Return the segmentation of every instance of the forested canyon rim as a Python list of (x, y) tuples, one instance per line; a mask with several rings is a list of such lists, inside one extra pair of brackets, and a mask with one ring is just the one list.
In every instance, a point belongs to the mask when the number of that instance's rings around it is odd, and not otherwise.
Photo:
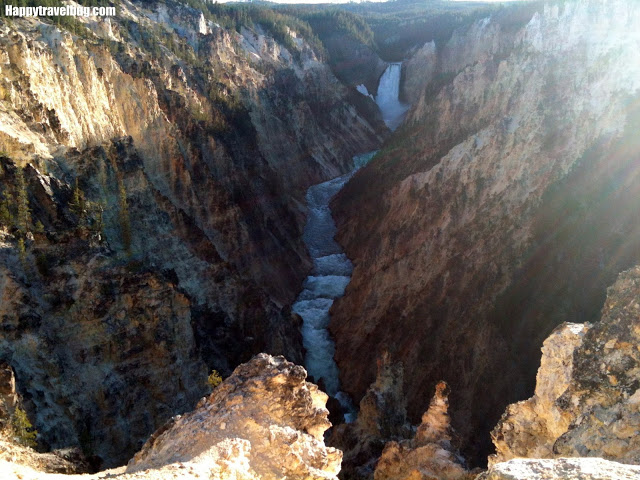
[[(638, 255), (640, 244), (637, 216), (640, 109), (640, 10), (632, 0), (535, 1), (503, 6), (434, 1), (317, 7), (229, 6), (191, 1), (116, 0), (119, 16), (106, 20), (0, 19), (0, 362), (1, 468), (26, 478), (122, 465), (139, 451), (122, 478), (274, 478), (335, 478), (341, 466), (342, 479), (471, 479), (486, 460), (492, 437), (498, 452), (485, 478), (559, 478), (596, 471), (602, 478), (634, 477), (638, 468), (597, 460), (554, 458), (563, 455), (637, 463), (638, 317)], [(282, 358), (256, 354), (265, 351), (308, 366), (311, 378), (332, 395), (343, 389), (360, 405), (357, 419), (327, 431), (326, 395), (305, 380), (305, 371)], [(79, 446), (80, 450), (39, 454), (5, 440), (7, 432), (28, 443), (28, 420), (35, 424), (40, 450)], [(212, 368), (229, 378), (197, 406)], [(378, 149), (380, 153), (350, 178), (354, 155)], [(330, 398), (331, 420), (340, 424), (341, 409)]]

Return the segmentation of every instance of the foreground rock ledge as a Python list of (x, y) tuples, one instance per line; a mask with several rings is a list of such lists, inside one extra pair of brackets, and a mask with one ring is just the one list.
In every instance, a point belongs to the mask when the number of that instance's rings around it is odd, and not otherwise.
[(488, 472), (480, 476), (478, 480), (552, 480), (561, 479), (584, 480), (637, 480), (640, 476), (640, 467), (622, 464), (598, 458), (562, 458), (558, 459), (515, 459), (494, 465)]
[(489, 463), (499, 463), (514, 458), (595, 457), (631, 464), (640, 464), (640, 349), (640, 267), (635, 267), (620, 274), (614, 285), (608, 289), (606, 302), (603, 308), (601, 321), (594, 324), (562, 324), (544, 342), (541, 365), (538, 371), (535, 395), (528, 400), (510, 405), (492, 433), (497, 455), (489, 459)]
[[(203, 399), (193, 412), (175, 418), (155, 433), (124, 469), (80, 477), (89, 479), (108, 478), (121, 480), (130, 479), (224, 479), (249, 480), (265, 478), (312, 479), (335, 479), (341, 464), (342, 452), (324, 445), (323, 434), (330, 425), (326, 404), (327, 396), (314, 385), (306, 381), (306, 371), (283, 358), (260, 354), (247, 363), (239, 366), (209, 397)], [(34, 463), (27, 458), (9, 459), (0, 461), (0, 478), (43, 479), (75, 478), (80, 476), (62, 476), (46, 474), (31, 467)]]

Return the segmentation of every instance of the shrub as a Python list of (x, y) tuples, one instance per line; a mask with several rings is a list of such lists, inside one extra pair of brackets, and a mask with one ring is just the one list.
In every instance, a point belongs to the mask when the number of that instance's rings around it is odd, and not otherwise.
[(15, 440), (21, 444), (32, 448), (37, 446), (37, 432), (29, 420), (25, 411), (19, 407), (17, 407), (12, 417), (12, 426)]
[(215, 388), (222, 383), (223, 380), (221, 376), (218, 371), (214, 369), (210, 374), (207, 379), (207, 383), (214, 389)]
[(4, 200), (0, 200), (0, 225), (7, 226), (7, 227), (11, 226), (14, 222), (14, 220), (9, 207), (9, 203), (6, 199)]

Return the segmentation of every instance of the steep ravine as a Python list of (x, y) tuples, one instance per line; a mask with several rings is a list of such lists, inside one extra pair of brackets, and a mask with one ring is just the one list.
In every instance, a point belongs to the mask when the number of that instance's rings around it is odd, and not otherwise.
[[(155, 429), (174, 414), (187, 410), (206, 390), (206, 375), (213, 367), (226, 376), (241, 362), (264, 350), (302, 363), (302, 344), (297, 317), (289, 309), (311, 263), (301, 238), (306, 214), (303, 195), (309, 186), (348, 172), (353, 154), (377, 148), (387, 131), (372, 101), (339, 82), (315, 50), (293, 31), (291, 52), (259, 25), (240, 31), (220, 27), (190, 7), (172, 3), (123, 2), (119, 17), (110, 22), (88, 21), (74, 34), (34, 19), (0, 21), (0, 147), (5, 153), (0, 158), (0, 199), (10, 212), (0, 218), (0, 357), (15, 370), (18, 387), (44, 448), (80, 445), (96, 464), (110, 466), (126, 461)], [(14, 201), (24, 197), (32, 214), (21, 224), (24, 212)]]
[[(348, 415), (347, 420), (352, 421), (355, 411), (350, 399), (340, 390), (337, 366), (333, 358), (335, 353), (334, 343), (327, 329), (330, 319), (329, 311), (335, 300), (343, 295), (352, 273), (352, 264), (335, 241), (336, 228), (329, 205), (330, 201), (358, 170), (364, 166), (377, 152), (369, 152), (353, 157), (353, 166), (349, 173), (310, 187), (306, 193), (307, 206), (309, 211), (303, 238), (314, 264), (313, 269), (303, 284), (303, 288), (292, 308), (293, 312), (299, 314), (303, 321), (302, 329), (303, 345), (306, 351), (305, 365), (311, 377), (317, 382), (321, 382), (324, 388), (329, 395), (338, 399), (343, 409)], [(395, 63), (389, 65), (381, 77), (377, 90), (376, 101), (386, 125), (393, 131), (401, 123), (408, 108), (399, 102), (399, 93), (401, 64)]]
[(330, 337), (327, 329), (329, 322), (329, 310), (335, 299), (343, 295), (345, 288), (349, 281), (352, 270), (351, 263), (334, 239), (336, 230), (329, 206), (330, 201), (356, 171), (364, 165), (376, 152), (353, 157), (354, 167), (351, 172), (331, 180), (309, 187), (306, 197), (309, 213), (303, 238), (314, 263), (313, 270), (303, 284), (303, 289), (291, 309), (303, 318), (302, 330), (303, 342), (306, 351), (305, 366), (313, 379), (317, 382), (322, 381), (327, 393), (335, 397), (339, 392), (338, 372), (333, 357), (335, 351), (333, 341)]
[[(402, 64), (390, 64), (382, 75), (375, 101), (337, 78), (313, 41), (287, 27), (284, 39), (259, 22), (226, 29), (189, 6), (167, 2), (123, 2), (121, 16), (111, 22), (89, 21), (72, 33), (32, 18), (0, 23), (0, 359), (3, 371), (14, 371), (21, 404), (39, 432), (40, 449), (78, 445), (93, 469), (121, 465), (139, 451), (128, 467), (106, 474), (115, 478), (336, 478), (344, 451), (343, 477), (382, 480), (428, 478), (471, 479), (470, 466), (484, 464), (490, 436), (507, 403), (531, 396), (542, 342), (560, 321), (597, 321), (606, 290), (620, 271), (638, 262), (637, 199), (640, 195), (640, 12), (627, 0), (525, 4), (513, 20), (505, 9), (454, 33), (446, 44), (427, 43)], [(494, 432), (500, 460), (534, 452), (580, 454), (637, 462), (637, 296), (638, 270), (621, 275), (606, 303), (602, 326), (564, 327), (550, 336), (543, 350), (554, 358), (557, 337), (569, 338), (561, 353), (563, 367), (575, 344), (576, 369), (569, 393), (550, 406), (533, 399), (510, 409)], [(335, 427), (323, 442), (329, 424), (325, 393), (339, 397), (342, 389), (361, 405), (358, 420)], [(35, 480), (40, 473), (20, 461), (35, 453), (6, 447), (0, 431), (0, 468)], [(367, 86), (384, 65), (371, 48), (359, 56), (369, 64)], [(206, 377), (213, 367), (229, 378), (187, 414), (210, 388)], [(529, 409), (542, 406), (548, 424), (529, 422)], [(603, 417), (611, 421), (604, 442), (593, 439)], [(549, 371), (548, 357), (540, 371), (543, 395)], [(357, 171), (371, 157), (355, 155), (381, 147), (373, 161)], [(551, 373), (567, 380), (573, 373), (553, 368)], [(570, 430), (556, 429), (557, 412)], [(637, 472), (614, 465), (611, 471)]]
[[(336, 341), (336, 357), (342, 386), (358, 402), (375, 379), (376, 361), (385, 352), (404, 364), (408, 414), (415, 424), (437, 382), (445, 379), (451, 387), (452, 424), (460, 435), (463, 452), (472, 463), (482, 464), (490, 448), (489, 434), (507, 403), (531, 395), (542, 340), (558, 322), (597, 319), (606, 288), (619, 271), (637, 262), (638, 245), (634, 209), (638, 190), (637, 97), (640, 86), (639, 38), (640, 12), (628, 1), (603, 2), (586, 0), (535, 6), (526, 21), (514, 23), (498, 14), (455, 33), (445, 46), (426, 45), (422, 58), (406, 61), (406, 98), (416, 99), (407, 120), (366, 168), (359, 171), (332, 202), (341, 244), (354, 265), (353, 277), (343, 297), (332, 306), (330, 330)], [(420, 77), (433, 80), (419, 88)]]

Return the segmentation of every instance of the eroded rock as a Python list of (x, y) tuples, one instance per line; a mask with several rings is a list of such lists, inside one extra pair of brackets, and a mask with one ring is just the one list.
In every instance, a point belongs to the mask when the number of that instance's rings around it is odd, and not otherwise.
[[(81, 477), (86, 479), (103, 478), (158, 480), (173, 479), (238, 479), (249, 480), (281, 478), (326, 480), (337, 479), (342, 456), (341, 451), (324, 446), (323, 434), (330, 425), (325, 404), (328, 396), (306, 380), (306, 371), (283, 358), (260, 354), (245, 364), (241, 365), (209, 396), (202, 399), (194, 411), (177, 417), (153, 434), (138, 454), (130, 461), (126, 471), (119, 469)], [(43, 456), (24, 449), (10, 460), (6, 455), (0, 457), (0, 473), (19, 476), (25, 479), (46, 479), (51, 478), (39, 470)]]
[(236, 469), (237, 473), (255, 478), (275, 478), (279, 477), (323, 479), (335, 478), (340, 469), (341, 451), (324, 446), (323, 434), (330, 426), (326, 404), (327, 396), (314, 385), (305, 381), (307, 371), (282, 358), (260, 354), (249, 362), (238, 367), (209, 397), (202, 400), (195, 411), (177, 418), (154, 434), (128, 465), (127, 472), (136, 472), (177, 462), (197, 462), (198, 458), (216, 459), (211, 468), (221, 473)]
[(492, 434), (497, 453), (489, 460), (493, 463), (500, 462), (516, 457), (541, 458), (570, 457), (602, 457), (606, 459), (635, 464), (640, 463), (640, 410), (640, 350), (640, 266), (620, 274), (615, 284), (608, 290), (601, 320), (593, 325), (565, 324), (557, 328), (544, 343), (541, 365), (538, 371), (535, 395), (528, 400), (510, 405)]
[(338, 425), (332, 432), (328, 442), (344, 451), (343, 473), (346, 478), (385, 480), (396, 480), (465, 479), (473, 476), (463, 465), (464, 461), (458, 452), (456, 435), (450, 423), (448, 398), (449, 388), (445, 382), (438, 383), (428, 409), (423, 415), (420, 425), (416, 428), (407, 421), (404, 387), (404, 369), (401, 363), (393, 361), (389, 353), (384, 353), (377, 362), (378, 371), (376, 380), (370, 387), (361, 401), (357, 419), (354, 423)]
[[(638, 127), (637, 95), (640, 90), (640, 61), (635, 33), (640, 25), (640, 13), (624, 0), (606, 2), (583, 0), (572, 2), (527, 3), (520, 19), (496, 14), (454, 34), (436, 53), (442, 68), (433, 76), (430, 46), (413, 62), (407, 62), (408, 85), (419, 97), (406, 118), (407, 129), (394, 133), (395, 141), (355, 175), (331, 204), (338, 228), (338, 240), (355, 266), (347, 293), (333, 305), (330, 329), (336, 341), (336, 359), (343, 388), (357, 403), (375, 378), (375, 360), (385, 348), (405, 365), (408, 419), (417, 423), (435, 384), (442, 379), (451, 384), (451, 419), (463, 442), (462, 449), (473, 464), (481, 464), (489, 453), (489, 433), (508, 404), (529, 397), (533, 391), (540, 346), (549, 333), (562, 322), (596, 321), (607, 288), (619, 272), (636, 264), (639, 239), (636, 217), (640, 185)], [(420, 77), (434, 80), (416, 89)]]
[(548, 459), (515, 459), (495, 465), (485, 474), (477, 478), (483, 480), (562, 480), (566, 479), (585, 480), (636, 480), (640, 475), (640, 467), (625, 465), (597, 458), (561, 458), (552, 460)]
[(366, 394), (360, 402), (358, 416), (355, 422), (342, 424), (334, 428), (329, 439), (329, 444), (335, 446), (344, 452), (343, 468), (345, 475), (355, 478), (372, 478), (376, 462), (388, 441), (405, 439), (411, 436), (411, 428), (406, 419), (406, 400), (403, 392), (404, 386), (404, 370), (402, 364), (398, 362), (394, 362), (388, 353), (384, 353), (377, 361), (377, 374), (376, 381), (371, 384)]
[[(350, 90), (333, 75), (329, 66), (300, 35), (290, 32), (295, 42), (283, 46), (258, 25), (240, 32), (217, 25), (195, 9), (179, 2), (131, 2), (123, 3), (109, 21), (83, 19), (82, 34), (34, 18), (0, 22), (0, 152), (0, 201), (16, 197), (16, 174), (22, 166), (33, 221), (26, 238), (25, 262), (19, 260), (16, 231), (5, 218), (0, 228), (0, 358), (15, 368), (19, 392), (29, 399), (27, 410), (40, 434), (41, 446), (55, 448), (81, 444), (84, 450), (109, 466), (123, 464), (155, 429), (173, 415), (189, 410), (205, 391), (206, 371), (214, 368), (228, 376), (235, 366), (264, 351), (301, 362), (303, 357), (299, 322), (289, 308), (311, 264), (301, 237), (306, 214), (303, 195), (308, 186), (349, 171), (354, 154), (376, 148), (387, 130), (381, 120), (368, 122), (363, 102), (374, 108), (374, 102)], [(77, 187), (100, 215), (78, 215), (82, 208), (70, 208)], [(158, 45), (160, 30), (189, 55), (177, 55)]]
[(376, 466), (373, 480), (455, 480), (470, 479), (476, 476), (465, 469), (452, 444), (454, 433), (451, 427), (448, 411), (448, 387), (445, 382), (441, 382), (436, 385), (436, 390), (428, 409), (423, 415), (422, 420), (413, 439), (398, 442), (392, 441), (387, 443)]

